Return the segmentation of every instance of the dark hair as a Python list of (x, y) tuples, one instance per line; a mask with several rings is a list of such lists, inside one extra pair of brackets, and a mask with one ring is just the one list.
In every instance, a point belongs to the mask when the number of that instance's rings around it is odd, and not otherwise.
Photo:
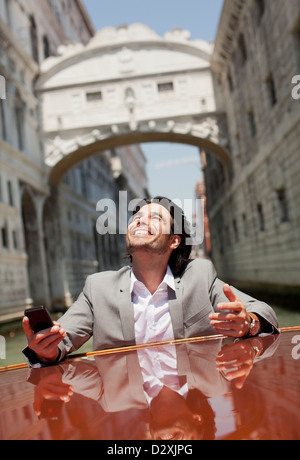
[(152, 199), (143, 199), (138, 203), (133, 211), (133, 215), (137, 213), (143, 206), (154, 203), (158, 204), (167, 209), (171, 216), (171, 231), (173, 235), (178, 235), (181, 237), (181, 241), (178, 247), (172, 253), (169, 260), (169, 265), (174, 276), (179, 276), (186, 267), (190, 258), (192, 247), (189, 243), (188, 245), (186, 240), (191, 238), (190, 231), (190, 225), (185, 216), (182, 209), (168, 198), (160, 196), (157, 196)]

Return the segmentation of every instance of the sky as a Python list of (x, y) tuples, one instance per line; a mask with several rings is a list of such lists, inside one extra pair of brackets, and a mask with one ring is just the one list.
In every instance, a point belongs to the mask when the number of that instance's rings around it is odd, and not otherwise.
[(214, 41), (219, 21), (223, 3), (223, 0), (152, 0), (148, 1), (144, 0), (82, 0), (90, 15), (96, 31), (109, 25), (115, 27), (122, 24), (131, 24), (136, 22), (140, 22), (145, 24), (162, 36), (168, 31), (175, 27), (179, 26), (190, 31), (192, 39), (200, 38), (209, 41)]
[[(152, 0), (148, 1), (142, 0), (83, 0), (96, 30), (109, 26), (115, 27), (122, 24), (131, 24), (137, 22), (144, 23), (162, 37), (174, 27), (180, 27), (185, 30), (189, 30), (191, 34), (191, 39), (201, 39), (211, 42), (215, 39), (224, 0)], [(188, 206), (184, 207), (184, 199), (189, 200), (195, 198), (195, 185), (202, 178), (199, 152), (197, 148), (180, 144), (160, 143), (149, 143), (141, 145), (147, 160), (148, 189), (151, 195), (161, 195), (180, 200), (189, 219), (191, 218), (191, 210)]]

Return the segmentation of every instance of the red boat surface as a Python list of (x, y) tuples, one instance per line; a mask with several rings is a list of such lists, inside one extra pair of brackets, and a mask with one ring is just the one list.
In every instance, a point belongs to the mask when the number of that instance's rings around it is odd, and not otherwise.
[(227, 440), (300, 440), (300, 327), (282, 329), (280, 334), (235, 341), (219, 336), (214, 336), (90, 353), (71, 357), (58, 365), (31, 370), (24, 364), (0, 369), (0, 395), (1, 399), (0, 440), (131, 440), (152, 440), (165, 442), (202, 439)]

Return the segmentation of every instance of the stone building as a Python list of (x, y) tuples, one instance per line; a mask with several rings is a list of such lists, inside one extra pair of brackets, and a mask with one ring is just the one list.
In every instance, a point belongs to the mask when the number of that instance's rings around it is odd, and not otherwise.
[(212, 63), (217, 108), (227, 114), (229, 137), (228, 149), (231, 155), (231, 167), (226, 169), (213, 155), (207, 154), (207, 163), (205, 171), (208, 202), (208, 212), (211, 225), (213, 258), (221, 277), (238, 284), (264, 288), (270, 288), (271, 292), (300, 292), (300, 164), (299, 160), (300, 138), (300, 101), (292, 95), (293, 88), (292, 77), (300, 74), (300, 4), (298, 0), (283, 1), (279, 0), (225, 0), (216, 40)]
[[(44, 304), (50, 307), (60, 307), (71, 302), (81, 288), (87, 275), (99, 269), (115, 267), (120, 258), (119, 250), (123, 242), (101, 238), (95, 231), (94, 223), (99, 215), (96, 211), (96, 203), (109, 190), (113, 197), (117, 192), (121, 181), (133, 195), (138, 189), (142, 195), (146, 186), (145, 159), (138, 145), (129, 148), (133, 165), (122, 165), (123, 148), (100, 153), (67, 173), (59, 187), (50, 187), (48, 179), (48, 168), (44, 161), (44, 144), (40, 135), (43, 122), (39, 97), (33, 88), (45, 58), (58, 55), (60, 47), (76, 42), (85, 46), (96, 33), (81, 0), (0, 0), (0, 206), (0, 322), (22, 315), (26, 303)], [(139, 180), (134, 182), (135, 168), (139, 168)], [(119, 170), (115, 171), (116, 157), (120, 157)]]

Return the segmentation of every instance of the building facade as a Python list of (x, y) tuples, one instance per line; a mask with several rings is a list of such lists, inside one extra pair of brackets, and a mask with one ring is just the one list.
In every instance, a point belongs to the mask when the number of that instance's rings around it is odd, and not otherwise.
[[(99, 215), (96, 210), (96, 203), (103, 196), (116, 196), (120, 182), (128, 186), (127, 190), (132, 194), (139, 192), (143, 195), (146, 188), (145, 159), (138, 145), (130, 147), (131, 157), (136, 166), (122, 166), (121, 157), (124, 153), (121, 148), (114, 151), (101, 152), (67, 173), (58, 187), (49, 186), (48, 169), (44, 161), (44, 144), (40, 135), (43, 123), (39, 97), (33, 89), (44, 59), (58, 54), (60, 46), (76, 42), (84, 45), (89, 42), (95, 32), (81, 0), (0, 0), (0, 73), (1, 78), (0, 121), (0, 321), (6, 321), (21, 315), (26, 305), (44, 304), (51, 308), (60, 308), (70, 303), (77, 295), (87, 275), (100, 269), (116, 267), (124, 243), (112, 235), (102, 236), (97, 233), (94, 225)], [(135, 182), (133, 175), (138, 164), (143, 172)], [(120, 157), (121, 171), (115, 172), (116, 157)]]
[(300, 166), (299, 159), (300, 137), (300, 102), (293, 95), (292, 77), (300, 74), (300, 4), (298, 0), (286, 2), (279, 0), (225, 0), (215, 45), (212, 66), (214, 77), (217, 108), (227, 114), (229, 140), (228, 149), (231, 155), (231, 168), (224, 168), (218, 160), (208, 153), (206, 157), (207, 164), (205, 170), (208, 211), (211, 226), (213, 258), (220, 275), (228, 281), (285, 293), (300, 292)]

